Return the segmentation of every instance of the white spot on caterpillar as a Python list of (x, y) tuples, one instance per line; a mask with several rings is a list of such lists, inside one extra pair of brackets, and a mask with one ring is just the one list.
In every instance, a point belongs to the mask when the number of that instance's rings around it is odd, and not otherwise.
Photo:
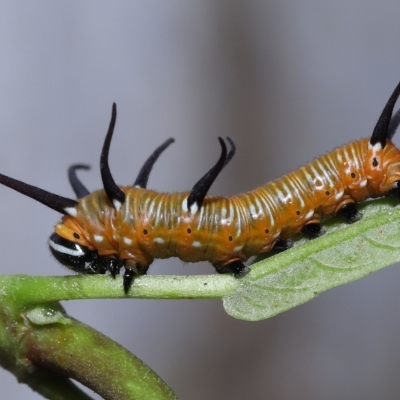
[(352, 145), (351, 150), (353, 157), (352, 159), (355, 166), (354, 168), (357, 170), (360, 168), (359, 163), (359, 157), (357, 155), (355, 147), (353, 147)]
[(197, 203), (195, 202), (191, 205), (190, 209), (190, 213), (192, 214), (195, 214), (198, 210), (199, 209)]
[(255, 208), (253, 204), (250, 204), (249, 209), (250, 207), (250, 212), (253, 218), (257, 217), (257, 214)]
[(114, 208), (117, 210), (115, 211), (119, 211), (122, 205), (123, 204), (119, 201), (115, 199), (112, 201)]
[(164, 239), (160, 237), (156, 237), (156, 239), (155, 237), (153, 241), (156, 243), (161, 244), (165, 243), (164, 242)]
[(268, 203), (268, 199), (267, 199), (265, 194), (263, 193), (259, 193), (258, 196), (260, 200), (264, 206), (264, 208), (260, 207), (260, 209), (264, 210), (265, 207), (265, 210), (269, 210), (270, 208), (269, 204)]
[(192, 246), (197, 248), (201, 247), (201, 243), (198, 241), (194, 241), (192, 244)]
[(309, 219), (310, 218), (314, 215), (314, 211), (312, 211), (308, 212), (305, 216), (305, 219)]
[(150, 197), (147, 197), (144, 203), (143, 208), (145, 210), (147, 210), (148, 206), (148, 204), (150, 201)]
[(198, 210), (199, 208), (197, 203), (195, 202), (190, 206), (190, 210), (188, 207), (188, 206), (187, 202), (188, 198), (185, 198), (182, 203), (182, 208), (183, 212), (190, 212), (191, 214), (195, 214)]
[(103, 241), (104, 239), (105, 238), (101, 235), (94, 235), (94, 240), (99, 243)]
[(130, 238), (126, 237), (124, 237), (123, 240), (126, 245), (130, 245), (132, 244), (132, 240)]
[(64, 208), (65, 212), (71, 216), (76, 217), (77, 215), (77, 211), (75, 207), (68, 207)]
[(276, 192), (279, 199), (281, 203), (286, 203), (287, 199), (286, 196), (284, 196), (283, 192), (278, 189), (276, 189)]
[(225, 218), (224, 218), (220, 220), (219, 223), (222, 226), (229, 226), (231, 221)]
[(318, 164), (323, 174), (328, 185), (328, 186), (333, 187), (334, 185), (333, 181), (332, 180), (331, 175), (328, 168), (325, 168), (322, 162), (317, 162), (317, 166)]
[(291, 180), (290, 179), (289, 183), (292, 188), (292, 191), (295, 192), (295, 197), (300, 203), (300, 208), (304, 208), (305, 207), (305, 203), (302, 195), (301, 188), (303, 185), (304, 184), (300, 181), (299, 180), (297, 176), (296, 176)]
[(202, 225), (203, 219), (204, 209), (205, 209), (203, 206), (200, 210), (200, 214), (198, 218), (197, 230), (200, 230)]
[(372, 145), (369, 141), (368, 145), (368, 149), (377, 152), (381, 150), (382, 150), (382, 146), (380, 142), (378, 142), (374, 145)]
[(345, 160), (351, 164), (351, 160), (352, 161), (349, 155), (346, 146), (345, 148), (344, 146), (343, 151), (345, 158)]
[(307, 172), (305, 172), (305, 175), (307, 180), (310, 185), (313, 185), (314, 184), (314, 180), (312, 176)]
[(337, 200), (340, 199), (343, 195), (344, 192), (342, 191), (340, 192), (337, 193), (337, 195), (336, 193), (334, 197), (336, 201)]
[(227, 213), (227, 209), (224, 207), (222, 207), (221, 210), (221, 219), (224, 219), (225, 218)]
[(360, 187), (365, 187), (367, 184), (367, 180), (364, 180), (360, 182)]
[(232, 222), (235, 219), (234, 210), (235, 212), (232, 202), (230, 202), (229, 206), (229, 210), (228, 217)]
[[(324, 173), (323, 169), (320, 174), (319, 170), (318, 172), (314, 166), (310, 166), (310, 168), (312, 172), (314, 175), (314, 183), (315, 189), (320, 190), (324, 189), (325, 185), (324, 178), (321, 174), (321, 173), (324, 174)], [(321, 167), (319, 163), (316, 163), (316, 164), (320, 169)]]
[(85, 212), (87, 213), (89, 212), (88, 209), (88, 202), (86, 200), (82, 200), (84, 201), (80, 201), (82, 202), (80, 203)]
[(161, 218), (161, 209), (163, 205), (163, 204), (160, 200), (156, 213), (156, 219), (158, 222)]
[(127, 224), (133, 225), (134, 218), (132, 212), (132, 196), (129, 195), (129, 191), (125, 199), (124, 205), (124, 209), (122, 218), (127, 222)]
[(243, 246), (238, 246), (234, 247), (234, 251), (236, 252), (241, 250), (244, 246), (242, 245)]
[(263, 215), (264, 213), (263, 214), (263, 209), (261, 204), (258, 198), (256, 197), (255, 201), (257, 206), (259, 209), (259, 214)]
[(272, 214), (270, 214), (269, 217), (270, 217), (270, 221), (269, 225), (272, 227), (274, 227), (275, 221)]
[(187, 198), (185, 198), (182, 203), (182, 209), (184, 213), (185, 211), (185, 213), (189, 211), (188, 208), (187, 202)]
[(287, 184), (283, 182), (282, 185), (282, 186), (286, 193), (286, 197), (288, 200), (289, 202), (291, 197), (292, 197), (291, 195), (291, 191), (287, 185)]
[(149, 206), (148, 211), (147, 211), (149, 215), (153, 215), (154, 211), (155, 201), (155, 199), (153, 199)]

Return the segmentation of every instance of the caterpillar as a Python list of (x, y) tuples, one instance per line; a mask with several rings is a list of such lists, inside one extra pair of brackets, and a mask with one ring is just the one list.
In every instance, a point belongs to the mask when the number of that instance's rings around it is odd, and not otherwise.
[(291, 246), (291, 237), (300, 232), (312, 239), (325, 233), (320, 221), (331, 215), (341, 215), (347, 223), (354, 223), (363, 216), (357, 211), (356, 203), (371, 197), (392, 196), (400, 199), (400, 151), (391, 140), (400, 123), (400, 110), (392, 116), (395, 104), (400, 94), (400, 82), (387, 102), (370, 137), (351, 142), (318, 158), (295, 171), (244, 194), (228, 198), (207, 195), (213, 182), (235, 154), (235, 144), (230, 138), (226, 139), (230, 147), (229, 152), (224, 139), (220, 138), (221, 154), (215, 165), (187, 192), (165, 194), (146, 189), (149, 175), (158, 157), (175, 140), (170, 138), (155, 150), (145, 162), (132, 186), (118, 186), (110, 172), (108, 156), (117, 116), (115, 102), (113, 105), (111, 119), (100, 156), (100, 167), (103, 189), (90, 193), (77, 177), (77, 170), (90, 168), (84, 164), (73, 165), (68, 169), (69, 180), (78, 200), (66, 198), (1, 174), (0, 183), (36, 200), (63, 215), (48, 241), (50, 251), (59, 262), (76, 272), (84, 274), (110, 274), (115, 278), (124, 267), (123, 288), (127, 294), (135, 276), (146, 273), (154, 258), (177, 257), (186, 262), (209, 261), (219, 273), (231, 273), (240, 278), (251, 270), (244, 263), (249, 257), (275, 249), (283, 250)]

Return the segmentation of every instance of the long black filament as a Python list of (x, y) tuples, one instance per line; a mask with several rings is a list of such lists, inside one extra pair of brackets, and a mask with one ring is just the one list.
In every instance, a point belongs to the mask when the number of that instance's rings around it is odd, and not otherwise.
[(108, 198), (115, 207), (124, 203), (125, 199), (125, 195), (123, 191), (118, 187), (113, 178), (111, 174), (108, 161), (109, 149), (115, 126), (117, 113), (116, 110), (116, 104), (113, 102), (111, 119), (108, 131), (104, 142), (102, 151), (100, 159), (100, 166), (101, 176), (104, 188)]

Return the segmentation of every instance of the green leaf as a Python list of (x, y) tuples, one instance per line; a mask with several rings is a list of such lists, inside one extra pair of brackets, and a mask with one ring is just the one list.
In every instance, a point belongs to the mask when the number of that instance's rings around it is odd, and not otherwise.
[(310, 300), (326, 290), (355, 280), (400, 260), (400, 207), (394, 207), (390, 200), (382, 199), (364, 207), (362, 211), (364, 216), (361, 220), (349, 226), (330, 222), (327, 228), (327, 234), (317, 239), (304, 243), (284, 252), (254, 264), (250, 273), (242, 279), (239, 288), (233, 293), (229, 294), (223, 298), (224, 307), (228, 314), (236, 318), (254, 321), (268, 318)]

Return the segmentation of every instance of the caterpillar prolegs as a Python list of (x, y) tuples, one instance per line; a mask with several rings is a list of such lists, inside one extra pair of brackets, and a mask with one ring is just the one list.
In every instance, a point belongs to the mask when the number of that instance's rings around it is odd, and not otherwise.
[(76, 272), (86, 274), (103, 274), (108, 272), (114, 277), (124, 268), (123, 287), (127, 294), (136, 274), (145, 274), (154, 258), (177, 257), (186, 262), (209, 261), (219, 273), (231, 272), (238, 277), (245, 275), (250, 269), (242, 263), (253, 255), (268, 252), (273, 248), (285, 249), (290, 246), (290, 238), (300, 231), (312, 239), (324, 233), (320, 220), (330, 215), (340, 214), (349, 224), (361, 218), (355, 204), (368, 198), (392, 195), (400, 199), (400, 150), (395, 147), (391, 140), (400, 122), (400, 110), (392, 117), (394, 106), (400, 94), (400, 82), (383, 109), (371, 137), (352, 142), (320, 157), (297, 170), (247, 193), (228, 198), (207, 195), (209, 189), (223, 168), (229, 163), (235, 152), (235, 144), (228, 137), (229, 151), (224, 140), (220, 138), (221, 154), (217, 162), (193, 187), (190, 192), (164, 194), (146, 189), (149, 175), (158, 157), (174, 141), (170, 138), (154, 151), (144, 164), (132, 186), (117, 186), (111, 174), (108, 162), (108, 155), (116, 120), (116, 105), (112, 109), (112, 116), (100, 158), (100, 167), (103, 189), (90, 193), (75, 175), (77, 170), (90, 168), (82, 163), (69, 167), (69, 179), (78, 200), (65, 198), (0, 174), (0, 183), (34, 199), (64, 215), (48, 242), (51, 252), (58, 261)]

